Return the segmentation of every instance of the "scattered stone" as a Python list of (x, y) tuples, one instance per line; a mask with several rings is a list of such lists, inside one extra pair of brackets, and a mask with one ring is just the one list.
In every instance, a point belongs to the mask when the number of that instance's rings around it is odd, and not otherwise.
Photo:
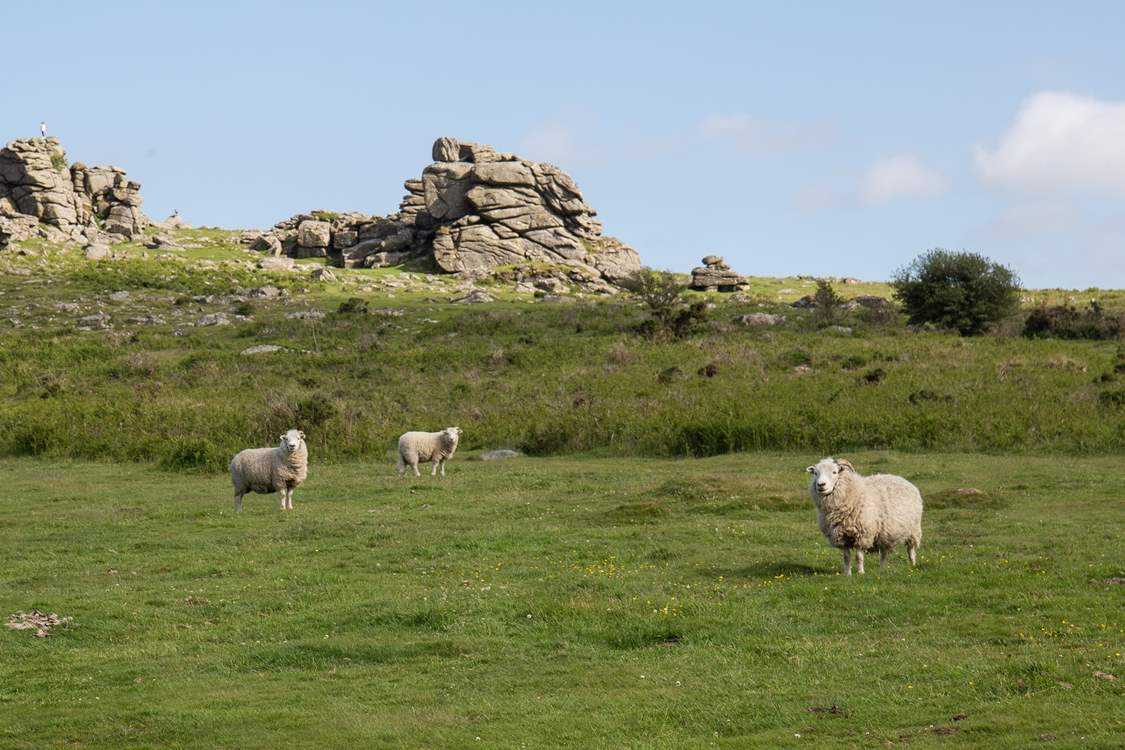
[(109, 295), (109, 299), (115, 302), (122, 302), (127, 301), (130, 297), (130, 292), (122, 290), (114, 292)]
[(80, 307), (77, 303), (65, 302), (55, 303), (55, 309), (64, 312), (79, 312)]
[(822, 332), (843, 335), (850, 335), (854, 332), (851, 327), (839, 325), (832, 325), (821, 329)]
[(1117, 678), (1112, 674), (1101, 671), (1093, 671), (1093, 677), (1097, 679), (1108, 681), (1115, 681)]
[[(218, 312), (203, 316), (195, 322), (195, 327), (224, 326), (232, 324), (232, 318), (226, 313), (222, 312)], [(245, 319), (243, 316), (235, 316), (233, 317)]]
[(816, 307), (815, 301), (812, 295), (805, 295), (799, 299), (791, 303), (790, 302), (790, 307), (801, 309), (812, 309)]
[(1107, 585), (1120, 585), (1125, 584), (1125, 577), (1110, 577), (1103, 580), (1103, 583)]
[(981, 495), (985, 494), (982, 490), (972, 487), (967, 487), (963, 488), (960, 488), (955, 491), (955, 494), (963, 496), (968, 496)]
[(275, 299), (284, 296), (284, 291), (272, 285), (266, 285), (266, 286), (250, 289), (246, 291), (246, 296), (252, 298)]
[(133, 317), (128, 320), (130, 324), (145, 326), (162, 325), (166, 322), (163, 318), (153, 315), (146, 315), (141, 317)]
[(783, 324), (786, 320), (786, 315), (772, 314), (760, 312), (756, 312), (741, 316), (736, 320), (742, 324), (754, 327), (773, 326)]
[(42, 638), (48, 636), (51, 628), (61, 625), (65, 626), (73, 620), (69, 617), (61, 617), (54, 613), (44, 613), (38, 610), (33, 610), (29, 612), (17, 612), (10, 615), (7, 622), (7, 628), (15, 630), (35, 630), (34, 636)]
[(544, 295), (536, 298), (538, 302), (547, 303), (560, 303), (564, 304), (569, 303), (573, 303), (577, 301), (575, 297), (562, 295)]
[(268, 271), (293, 271), (297, 270), (297, 265), (293, 261), (286, 257), (266, 257), (259, 260), (256, 264), (258, 268)]
[(336, 275), (331, 269), (324, 267), (318, 267), (313, 270), (310, 275), (315, 280), (326, 282), (333, 282), (338, 281), (338, 277)]
[(486, 452), (480, 456), (481, 460), (485, 461), (502, 460), (514, 458), (522, 456), (523, 454), (517, 451), (509, 449), (497, 449)]
[(286, 316), (287, 319), (310, 320), (324, 319), (325, 315), (322, 311), (314, 309), (309, 310), (297, 311), (288, 313)]
[(77, 326), (80, 330), (102, 330), (111, 328), (110, 316), (104, 312), (99, 312), (78, 319)]
[(496, 297), (481, 289), (473, 289), (473, 290), (461, 296), (452, 298), (450, 301), (456, 303), (485, 303), (494, 301)]
[(260, 354), (274, 353), (279, 351), (283, 351), (285, 347), (269, 344), (253, 345), (245, 349), (240, 352), (241, 355), (248, 356)]
[(94, 260), (101, 260), (111, 257), (112, 252), (108, 245), (100, 244), (90, 244), (84, 248), (84, 255), (87, 259)]

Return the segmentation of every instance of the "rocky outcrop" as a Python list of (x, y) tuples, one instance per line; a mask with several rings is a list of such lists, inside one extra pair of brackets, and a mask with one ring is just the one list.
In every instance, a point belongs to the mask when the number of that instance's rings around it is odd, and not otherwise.
[(397, 213), (384, 217), (316, 211), (287, 219), (252, 241), (252, 248), (265, 253), (302, 257), (328, 256), (337, 265), (345, 267), (375, 267), (418, 261), (450, 274), (485, 275), (500, 267), (532, 268), (539, 276), (558, 270), (559, 277), (605, 290), (641, 267), (637, 252), (616, 240), (601, 236), (601, 225), (571, 178), (556, 166), (531, 162), (482, 144), (439, 138), (432, 147), (433, 163), (424, 169), (420, 178), (405, 180), (406, 193)]
[(702, 259), (703, 266), (692, 269), (692, 280), (690, 286), (693, 290), (732, 292), (740, 290), (748, 286), (746, 279), (732, 270), (721, 256), (709, 255)]
[(14, 140), (0, 151), (0, 234), (14, 235), (9, 229), (28, 218), (48, 228), (44, 233), (51, 239), (61, 239), (84, 243), (96, 238), (98, 229), (130, 239), (143, 231), (149, 221), (141, 210), (140, 184), (129, 180), (123, 170), (110, 166), (89, 167), (79, 162), (68, 166), (64, 152), (56, 137)]

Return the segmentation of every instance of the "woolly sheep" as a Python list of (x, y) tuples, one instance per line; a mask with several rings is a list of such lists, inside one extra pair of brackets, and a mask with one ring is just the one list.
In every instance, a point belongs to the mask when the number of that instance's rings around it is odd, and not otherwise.
[(849, 461), (828, 457), (806, 470), (812, 475), (809, 488), (811, 498), (818, 510), (819, 528), (830, 543), (843, 551), (843, 574), (851, 576), (851, 553), (854, 548), (859, 573), (864, 574), (864, 552), (877, 549), (880, 553), (880, 565), (884, 566), (895, 545), (905, 543), (910, 564), (914, 566), (921, 539), (922, 496), (916, 486), (900, 476), (880, 474), (865, 477), (858, 474)]
[(418, 462), (433, 462), (432, 476), (436, 476), (440, 466), (441, 476), (445, 476), (444, 466), (447, 460), (452, 457), (457, 447), (462, 430), (458, 427), (449, 427), (439, 432), (427, 432), (413, 431), (404, 433), (398, 440), (398, 474), (404, 476), (407, 466), (412, 468), (415, 476), (420, 476)]
[(229, 465), (234, 492), (234, 506), (236, 512), (241, 512), (243, 495), (249, 492), (265, 494), (281, 492), (281, 510), (293, 509), (292, 498), (293, 490), (306, 479), (308, 455), (304, 432), (292, 428), (280, 436), (279, 447), (247, 449), (236, 454)]

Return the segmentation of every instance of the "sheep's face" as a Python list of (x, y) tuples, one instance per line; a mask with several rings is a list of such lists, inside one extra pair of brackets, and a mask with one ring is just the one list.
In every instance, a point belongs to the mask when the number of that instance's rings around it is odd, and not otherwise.
[(304, 441), (305, 435), (301, 430), (291, 429), (280, 436), (280, 446), (290, 454), (297, 450)]
[(457, 427), (447, 427), (444, 431), (451, 441), (455, 444), (458, 442), (462, 432), (461, 428)]
[(829, 457), (821, 460), (817, 465), (807, 467), (807, 472), (812, 474), (812, 487), (821, 495), (827, 495), (833, 492), (842, 472), (847, 470), (830, 457)]

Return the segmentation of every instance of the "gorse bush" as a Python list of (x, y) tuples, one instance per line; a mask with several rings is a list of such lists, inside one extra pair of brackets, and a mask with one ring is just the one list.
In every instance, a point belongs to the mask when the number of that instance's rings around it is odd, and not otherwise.
[(644, 268), (631, 275), (621, 284), (644, 304), (649, 314), (648, 318), (637, 326), (635, 330), (642, 335), (649, 337), (666, 335), (676, 338), (684, 338), (697, 331), (707, 318), (707, 304), (704, 300), (688, 303), (684, 298), (687, 288), (673, 273)]
[(910, 264), (897, 272), (892, 282), (895, 297), (902, 305), (912, 325), (933, 324), (959, 333), (964, 336), (981, 334), (991, 325), (1016, 311), (1019, 301), (1019, 279), (1011, 270), (979, 254), (933, 249), (919, 256)]
[(1055, 306), (1040, 306), (1027, 315), (1022, 334), (1029, 338), (1087, 339), (1103, 340), (1118, 339), (1125, 336), (1125, 315), (1107, 312), (1095, 300), (1082, 310), (1069, 305)]

